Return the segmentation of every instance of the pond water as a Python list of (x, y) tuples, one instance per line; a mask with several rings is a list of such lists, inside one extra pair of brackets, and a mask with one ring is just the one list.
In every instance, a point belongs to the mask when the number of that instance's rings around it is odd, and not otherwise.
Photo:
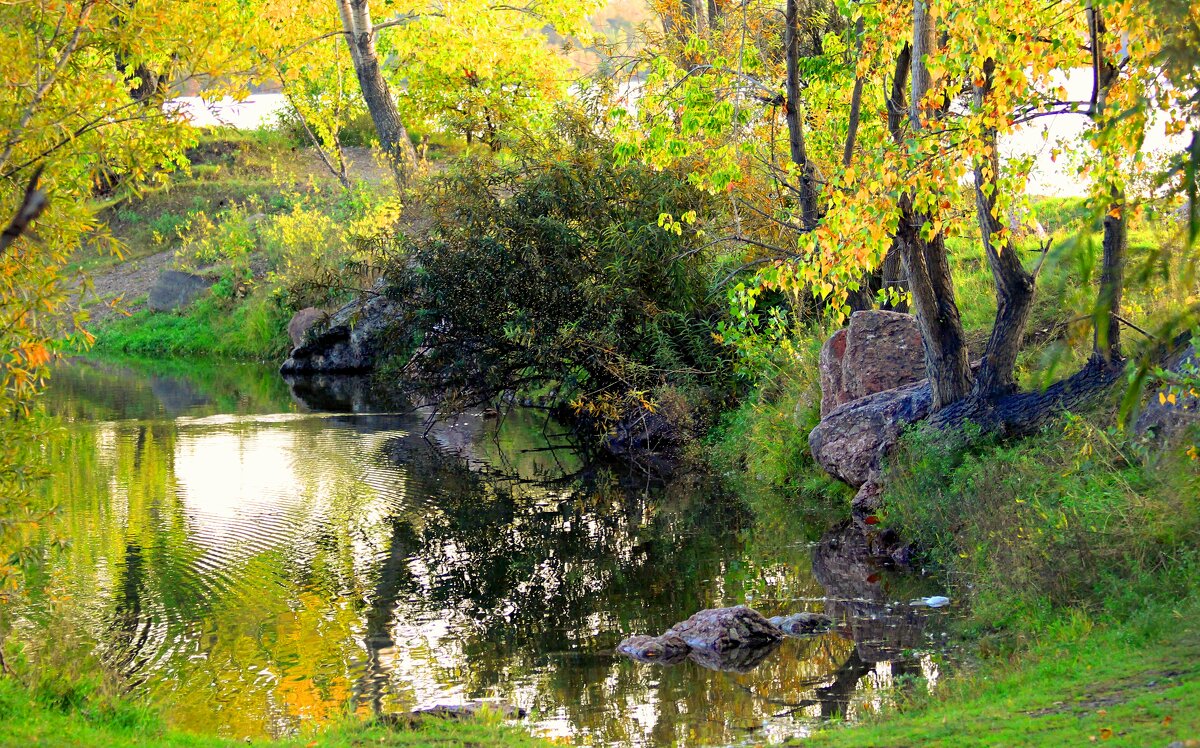
[[(538, 411), (512, 413), (500, 422), (469, 414), (428, 431), (418, 415), (379, 412), (362, 390), (287, 386), (272, 370), (251, 366), (175, 365), (74, 360), (55, 370), (46, 404), (66, 425), (48, 446), (54, 473), (47, 489), (59, 508), (46, 530), (71, 541), (51, 557), (45, 588), (22, 614), (20, 636), (28, 641), (56, 641), (46, 627), (76, 627), (98, 645), (100, 658), (164, 711), (172, 726), (240, 738), (286, 735), (351, 711), (366, 715), (482, 697), (500, 698), (530, 712), (523, 722), (536, 732), (580, 744), (645, 746), (738, 744), (803, 735), (820, 719), (853, 719), (888, 706), (902, 689), (936, 685), (940, 658), (934, 645), (944, 613), (888, 603), (920, 594), (919, 583), (881, 571), (844, 535), (816, 526), (782, 502), (748, 499), (694, 474), (660, 486), (586, 467)], [(789, 640), (748, 673), (713, 671), (689, 661), (669, 667), (637, 663), (613, 653), (616, 644), (629, 633), (658, 633), (702, 608), (745, 603), (769, 615), (826, 610), (840, 620), (837, 630), (815, 638)]]

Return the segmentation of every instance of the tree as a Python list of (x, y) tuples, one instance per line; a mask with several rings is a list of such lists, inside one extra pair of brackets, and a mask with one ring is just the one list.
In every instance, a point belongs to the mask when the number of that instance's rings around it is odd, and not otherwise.
[[(383, 72), (376, 45), (376, 34), (380, 27), (373, 25), (369, 0), (335, 0), (363, 99), (374, 123), (381, 147), (387, 157), (398, 184), (402, 188), (408, 186), (417, 169), (417, 157), (415, 149), (399, 113)], [(385, 25), (392, 25), (406, 20), (402, 18)]]
[[(230, 73), (245, 70), (245, 49), (240, 40), (255, 21), (240, 5), (214, 0), (139, 0), (135, 3), (62, 0), (15, 0), (0, 5), (0, 74), (7, 83), (0, 91), (0, 215), (10, 219), (0, 241), (0, 420), (0, 595), (13, 593), (22, 535), (41, 517), (33, 497), (39, 472), (37, 446), (43, 428), (32, 407), (45, 379), (52, 339), (71, 332), (86, 338), (86, 314), (73, 306), (80, 289), (65, 272), (73, 252), (85, 243), (102, 248), (112, 244), (96, 221), (91, 198), (98, 187), (117, 183), (122, 191), (135, 192), (173, 168), (186, 164), (184, 150), (196, 137), (181, 113), (161, 107), (159, 102), (192, 82), (204, 81), (217, 96), (226, 91)], [(168, 79), (149, 80), (151, 71), (171, 71)]]
[[(1169, 130), (1181, 130), (1195, 114), (1195, 72), (1164, 57), (1164, 29), (1176, 29), (1166, 40), (1186, 38), (1193, 13), (1165, 2), (1162, 14), (1138, 14), (1128, 2), (1097, 3), (1073, 10), (1055, 4), (925, 0), (849, 5), (841, 24), (829, 23), (816, 55), (807, 56), (795, 48), (807, 18), (796, 0), (787, 3), (783, 24), (749, 4), (736, 29), (687, 42), (706, 59), (677, 65), (657, 59), (637, 121), (625, 116), (624, 154), (662, 165), (687, 160), (697, 185), (731, 195), (735, 230), (731, 240), (769, 246), (768, 253), (746, 262), (759, 288), (790, 291), (808, 287), (838, 318), (886, 258), (899, 256), (904, 266), (909, 300), (923, 334), (933, 407), (945, 424), (981, 417), (996, 428), (1020, 431), (1052, 412), (1109, 388), (1124, 369), (1121, 308), (1126, 220), (1139, 207), (1126, 186), (1135, 182), (1157, 184), (1161, 193), (1185, 193), (1195, 177), (1179, 178), (1181, 158), (1164, 174), (1137, 154), (1152, 112), (1161, 112)], [(1006, 400), (1016, 389), (1014, 370), (1047, 244), (1033, 268), (1026, 268), (1002, 216), (1028, 207), (1021, 161), (1004, 163), (997, 150), (998, 138), (1042, 117), (1082, 117), (1092, 124), (1072, 147), (1085, 161), (1096, 213), (1103, 216), (1103, 256), (1094, 312), (1093, 362), (1038, 400)], [(994, 277), (998, 311), (977, 373), (971, 371), (948, 259), (947, 238), (965, 238), (973, 230)], [(1063, 71), (1086, 66), (1094, 72), (1089, 101), (1068, 101), (1060, 81)], [(778, 165), (773, 110), (785, 106), (790, 164)], [(746, 214), (792, 231), (790, 243), (746, 232)], [(783, 39), (783, 70), (771, 45)], [(1178, 325), (1197, 318), (1193, 308), (1175, 320)], [(961, 186), (971, 184), (969, 204)]]

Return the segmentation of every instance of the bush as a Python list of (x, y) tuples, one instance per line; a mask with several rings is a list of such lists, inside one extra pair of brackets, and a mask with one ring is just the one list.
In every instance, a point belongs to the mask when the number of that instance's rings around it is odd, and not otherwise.
[(976, 603), (976, 618), (1000, 626), (1027, 627), (1029, 619), (1047, 619), (1056, 608), (1081, 608), (1120, 617), (1131, 615), (1147, 598), (1168, 599), (1195, 591), (1194, 573), (1200, 566), (1200, 464), (1175, 451), (1149, 453), (1123, 433), (1099, 427), (1080, 417), (1067, 415), (1060, 424), (1033, 438), (1005, 445), (993, 439), (978, 440), (967, 452), (951, 446), (940, 434), (921, 427), (905, 436), (897, 453), (889, 460), (890, 479), (881, 516), (924, 551), (928, 560), (944, 568), (961, 591)]
[(653, 412), (670, 406), (676, 416), (692, 422), (696, 407), (722, 399), (730, 385), (728, 361), (713, 337), (711, 321), (723, 310), (708, 300), (708, 278), (695, 251), (697, 232), (680, 224), (664, 228), (659, 216), (692, 214), (703, 209), (707, 197), (686, 186), (680, 175), (636, 165), (617, 166), (611, 142), (593, 130), (592, 120), (579, 112), (562, 112), (554, 135), (546, 141), (526, 143), (517, 162), (505, 164), (493, 158), (469, 158), (431, 182), (424, 202), (431, 207), (429, 236), (416, 238), (389, 271), (394, 299), (406, 310), (406, 320), (422, 350), (405, 372), (425, 385), (472, 400), (489, 400), (512, 388), (555, 388), (558, 402), (571, 402), (577, 412), (606, 427), (632, 408)]

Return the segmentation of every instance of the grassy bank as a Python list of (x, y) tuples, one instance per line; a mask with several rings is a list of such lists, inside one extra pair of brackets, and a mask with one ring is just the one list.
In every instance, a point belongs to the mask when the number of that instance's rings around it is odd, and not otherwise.
[[(138, 746), (159, 746), (171, 748), (222, 748), (247, 745), (248, 740), (185, 733), (166, 728), (162, 719), (149, 708), (124, 698), (102, 698), (77, 685), (70, 689), (46, 687), (27, 688), (12, 678), (0, 678), (0, 746), (14, 748), (32, 746), (71, 746), (75, 748), (119, 748)], [(412, 748), (450, 746), (512, 746), (518, 748), (532, 748), (549, 744), (492, 716), (469, 720), (425, 719), (410, 728), (393, 728), (349, 718), (342, 723), (286, 739), (252, 743), (277, 748), (345, 748), (368, 745)]]
[(882, 748), (890, 746), (1056, 746), (1101, 744), (1115, 746), (1163, 746), (1200, 737), (1200, 630), (1195, 623), (1200, 608), (1194, 598), (1175, 606), (1154, 607), (1143, 611), (1142, 620), (1121, 625), (1093, 621), (1081, 615), (1066, 615), (1057, 625), (1042, 632), (1039, 642), (1009, 656), (991, 656), (973, 674), (957, 676), (939, 686), (936, 696), (919, 697), (897, 713), (854, 727), (827, 729), (802, 745), (826, 748)]

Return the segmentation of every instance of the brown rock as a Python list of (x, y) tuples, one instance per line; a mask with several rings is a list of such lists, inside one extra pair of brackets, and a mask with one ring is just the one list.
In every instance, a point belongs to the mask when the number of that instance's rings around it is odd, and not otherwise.
[(758, 612), (743, 606), (702, 610), (686, 620), (675, 625), (665, 633), (664, 637), (677, 637), (685, 642), (694, 650), (704, 650), (723, 652), (742, 647), (757, 647), (782, 640), (782, 633)]
[(819, 356), (820, 384), (822, 396), (820, 413), (823, 418), (831, 410), (849, 401), (842, 384), (842, 370), (848, 332), (846, 327), (834, 333), (823, 345)]
[(833, 410), (809, 434), (809, 447), (816, 462), (833, 476), (857, 488), (862, 486), (879, 471), (882, 459), (894, 446), (901, 432), (907, 425), (923, 419), (930, 413), (932, 395), (927, 381), (884, 391), (848, 403)]
[(926, 375), (921, 333), (913, 315), (880, 310), (854, 312), (850, 319), (842, 362), (841, 386), (845, 393), (845, 401), (852, 401), (870, 395), (925, 380)]
[(302, 344), (308, 331), (317, 323), (327, 318), (329, 314), (315, 307), (309, 307), (300, 310), (294, 314), (288, 325), (288, 332), (292, 342), (293, 349), (299, 348)]

